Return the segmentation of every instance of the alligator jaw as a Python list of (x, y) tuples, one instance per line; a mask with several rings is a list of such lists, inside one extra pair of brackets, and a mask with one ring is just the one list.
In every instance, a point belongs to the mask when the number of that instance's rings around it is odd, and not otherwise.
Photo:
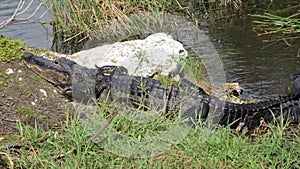
[(71, 84), (71, 72), (67, 72), (61, 65), (54, 60), (50, 60), (46, 58), (35, 56), (33, 54), (27, 53), (23, 55), (23, 63), (31, 70), (43, 78), (47, 81), (61, 88), (63, 88)]

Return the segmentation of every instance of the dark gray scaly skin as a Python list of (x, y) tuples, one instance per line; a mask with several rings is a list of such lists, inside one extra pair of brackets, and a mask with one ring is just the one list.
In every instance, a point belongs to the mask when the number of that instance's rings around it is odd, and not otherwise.
[[(284, 122), (289, 121), (292, 123), (299, 123), (300, 115), (300, 109), (299, 94), (295, 91), (293, 95), (275, 97), (276, 98), (258, 102), (257, 103), (239, 104), (223, 101), (215, 97), (207, 95), (201, 88), (184, 79), (176, 86), (165, 86), (157, 80), (138, 76), (131, 76), (117, 72), (124, 72), (124, 69), (121, 70), (113, 66), (101, 67), (96, 67), (96, 69), (89, 69), (79, 65), (75, 62), (64, 58), (60, 58), (53, 61), (26, 53), (23, 57), (26, 65), (31, 69), (35, 70), (36, 68), (43, 69), (51, 70), (60, 74), (67, 74), (67, 78), (72, 77), (72, 80), (62, 81), (55, 76), (54, 79), (48, 79), (49, 82), (53, 83), (57, 86), (63, 88), (63, 94), (75, 99), (81, 99), (78, 101), (87, 101), (92, 98), (96, 98), (100, 101), (107, 98), (111, 101), (116, 102), (122, 106), (140, 107), (142, 105), (144, 109), (152, 108), (159, 111), (163, 110), (162, 113), (167, 113), (172, 110), (182, 113), (180, 117), (189, 118), (189, 124), (196, 122), (200, 119), (205, 120), (210, 119), (222, 125), (226, 125), (230, 124), (235, 127), (240, 124), (245, 128), (252, 129), (260, 125), (261, 118), (267, 122), (273, 122), (282, 115)], [(294, 91), (298, 90), (300, 85), (300, 77), (294, 84)], [(106, 75), (103, 71), (114, 69)], [(42, 76), (46, 77), (38, 72)]]

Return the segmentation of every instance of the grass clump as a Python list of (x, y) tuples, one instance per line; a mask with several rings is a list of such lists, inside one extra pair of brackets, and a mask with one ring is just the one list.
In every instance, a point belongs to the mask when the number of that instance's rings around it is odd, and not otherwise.
[(7, 83), (8, 78), (8, 74), (4, 72), (0, 72), (0, 86), (4, 87), (4, 88), (8, 87), (8, 81)]
[[(71, 0), (59, 1), (59, 2), (52, 0), (46, 2), (53, 17), (54, 33), (55, 37), (54, 46), (54, 50), (66, 53), (70, 53), (78, 51), (83, 47), (79, 45), (85, 42), (89, 39), (95, 37), (104, 43), (110, 43), (118, 41), (123, 41), (136, 35), (141, 35), (137, 38), (143, 38), (147, 35), (158, 32), (166, 32), (160, 28), (171, 24), (165, 22), (164, 16), (168, 14), (176, 16), (180, 16), (186, 19), (189, 15), (189, 21), (194, 22), (196, 26), (198, 21), (197, 17), (200, 13), (211, 12), (209, 16), (220, 15), (216, 11), (223, 8), (228, 8), (232, 10), (237, 9), (242, 6), (242, 1), (238, 0), (220, 0), (208, 2), (204, 0), (198, 1), (190, 1), (180, 0), (172, 1), (162, 0), (148, 1), (150, 0), (142, 1), (125, 0), (113, 1), (114, 0), (100, 1), (93, 0), (91, 1), (79, 0), (75, 2)], [(71, 48), (72, 44), (76, 44), (78, 46)], [(198, 12), (197, 16), (193, 11)], [(194, 7), (200, 7), (196, 9), (193, 10)], [(175, 20), (173, 23), (180, 22)], [(72, 49), (64, 49), (64, 47)]]
[[(33, 127), (18, 125), (20, 134), (16, 142), (30, 143), (14, 149), (3, 147), (0, 150), (5, 156), (0, 155), (0, 161), (2, 166), (9, 167), (13, 165), (17, 168), (122, 168), (209, 168), (300, 168), (299, 160), (300, 148), (299, 126), (288, 130), (287, 126), (271, 126), (263, 133), (254, 133), (250, 135), (246, 135), (232, 131), (229, 127), (219, 127), (213, 131), (200, 125), (195, 128), (190, 130), (186, 136), (177, 144), (173, 144), (169, 149), (155, 155), (141, 158), (134, 158), (118, 155), (106, 149), (102, 146), (116, 140), (106, 139), (113, 136), (110, 128), (113, 128), (125, 136), (142, 139), (156, 135), (169, 126), (173, 122), (161, 120), (150, 124), (140, 125), (125, 119), (119, 113), (107, 129), (91, 142), (86, 141), (92, 136), (88, 128), (77, 118), (68, 117), (65, 125), (58, 129), (45, 131), (37, 126)], [(139, 145), (127, 142), (135, 149)], [(88, 122), (93, 122), (98, 120), (95, 118)], [(89, 128), (95, 131), (101, 128)], [(285, 136), (285, 132), (290, 133), (290, 136)], [(108, 118), (112, 112), (107, 112)], [(100, 142), (94, 143), (99, 140), (103, 140)], [(76, 150), (69, 153), (74, 148)], [(103, 113), (101, 109), (99, 113)]]
[(33, 108), (27, 107), (24, 107), (17, 109), (17, 113), (18, 113), (25, 116), (33, 116), (35, 114), (35, 110)]
[(142, 12), (149, 11), (163, 11), (167, 5), (171, 5), (169, 1), (164, 0), (146, 1), (137, 1), (127, 0), (115, 1), (111, 0), (105, 1), (98, 1), (94, 0), (90, 1), (80, 0), (75, 2), (71, 0), (59, 1), (61, 2), (53, 1), (49, 1), (47, 5), (52, 6), (52, 10), (50, 12), (54, 18), (54, 22), (56, 29), (57, 34), (63, 33), (67, 37), (66, 41), (74, 38), (79, 39), (79, 41), (97, 34), (100, 29), (107, 25), (111, 24), (112, 21), (118, 19), (124, 19), (128, 18), (132, 14), (138, 14)]
[(23, 52), (21, 49), (23, 46), (24, 48), (25, 43), (19, 40), (14, 40), (9, 38), (3, 37), (0, 34), (0, 62), (4, 62), (16, 60), (20, 60), (22, 58)]
[[(54, 18), (54, 24), (61, 28), (60, 30), (67, 34), (69, 38), (78, 36), (85, 34), (89, 36), (99, 32), (97, 32), (104, 26), (112, 24), (112, 20), (121, 19), (125, 22), (132, 16), (130, 15), (145, 13), (170, 13), (180, 15), (190, 15), (194, 19), (193, 14), (190, 9), (196, 6), (200, 7), (201, 13), (205, 11), (210, 12), (217, 9), (224, 8), (239, 9), (242, 5), (242, 0), (220, 0), (212, 1), (208, 2), (204, 0), (198, 1), (192, 1), (178, 0), (174, 1), (160, 0), (149, 1), (151, 0), (142, 1), (124, 0), (115, 1), (111, 0), (103, 1), (92, 0), (92, 1), (79, 0), (75, 2), (71, 0), (67, 0), (58, 2), (53, 0), (46, 2), (49, 7), (53, 6), (52, 7), (52, 11), (49, 11)], [(143, 24), (152, 24), (146, 22)]]

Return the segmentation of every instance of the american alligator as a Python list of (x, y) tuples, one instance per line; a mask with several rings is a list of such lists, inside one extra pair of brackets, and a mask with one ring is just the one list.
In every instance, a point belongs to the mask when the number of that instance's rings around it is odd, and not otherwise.
[[(230, 125), (233, 127), (239, 127), (253, 129), (259, 125), (262, 119), (266, 122), (277, 122), (281, 116), (284, 122), (299, 123), (300, 117), (300, 93), (298, 95), (299, 83), (295, 83), (294, 88), (294, 93), (290, 95), (282, 96), (267, 100), (254, 103), (249, 103), (239, 104), (223, 101), (207, 94), (199, 87), (184, 79), (177, 85), (166, 86), (159, 81), (154, 79), (137, 76), (130, 76), (126, 74), (126, 69), (121, 67), (107, 66), (90, 69), (79, 65), (74, 61), (64, 58), (60, 58), (53, 60), (27, 53), (23, 58), (25, 64), (32, 70), (63, 90), (61, 94), (71, 97), (80, 101), (86, 101), (96, 97), (100, 101), (107, 99), (116, 102), (122, 106), (130, 106), (138, 108), (142, 107), (147, 110), (150, 107), (155, 109), (162, 114), (170, 112), (181, 112), (180, 116), (189, 119), (188, 124), (202, 120), (211, 120), (216, 121), (222, 125)], [(300, 78), (295, 80), (300, 81)]]

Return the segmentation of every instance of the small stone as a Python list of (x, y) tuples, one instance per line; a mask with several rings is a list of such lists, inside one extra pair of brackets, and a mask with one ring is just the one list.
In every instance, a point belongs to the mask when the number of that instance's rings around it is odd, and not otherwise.
[(6, 74), (9, 74), (7, 75), (14, 73), (13, 69), (9, 68), (7, 69), (6, 70)]
[(36, 103), (32, 101), (31, 103), (32, 105), (36, 105)]
[(17, 80), (22, 81), (22, 78), (21, 77)]
[(44, 96), (47, 97), (47, 92), (43, 89), (38, 90), (42, 93), (43, 93)]
[(22, 73), (22, 70), (19, 70), (16, 72), (21, 73)]

